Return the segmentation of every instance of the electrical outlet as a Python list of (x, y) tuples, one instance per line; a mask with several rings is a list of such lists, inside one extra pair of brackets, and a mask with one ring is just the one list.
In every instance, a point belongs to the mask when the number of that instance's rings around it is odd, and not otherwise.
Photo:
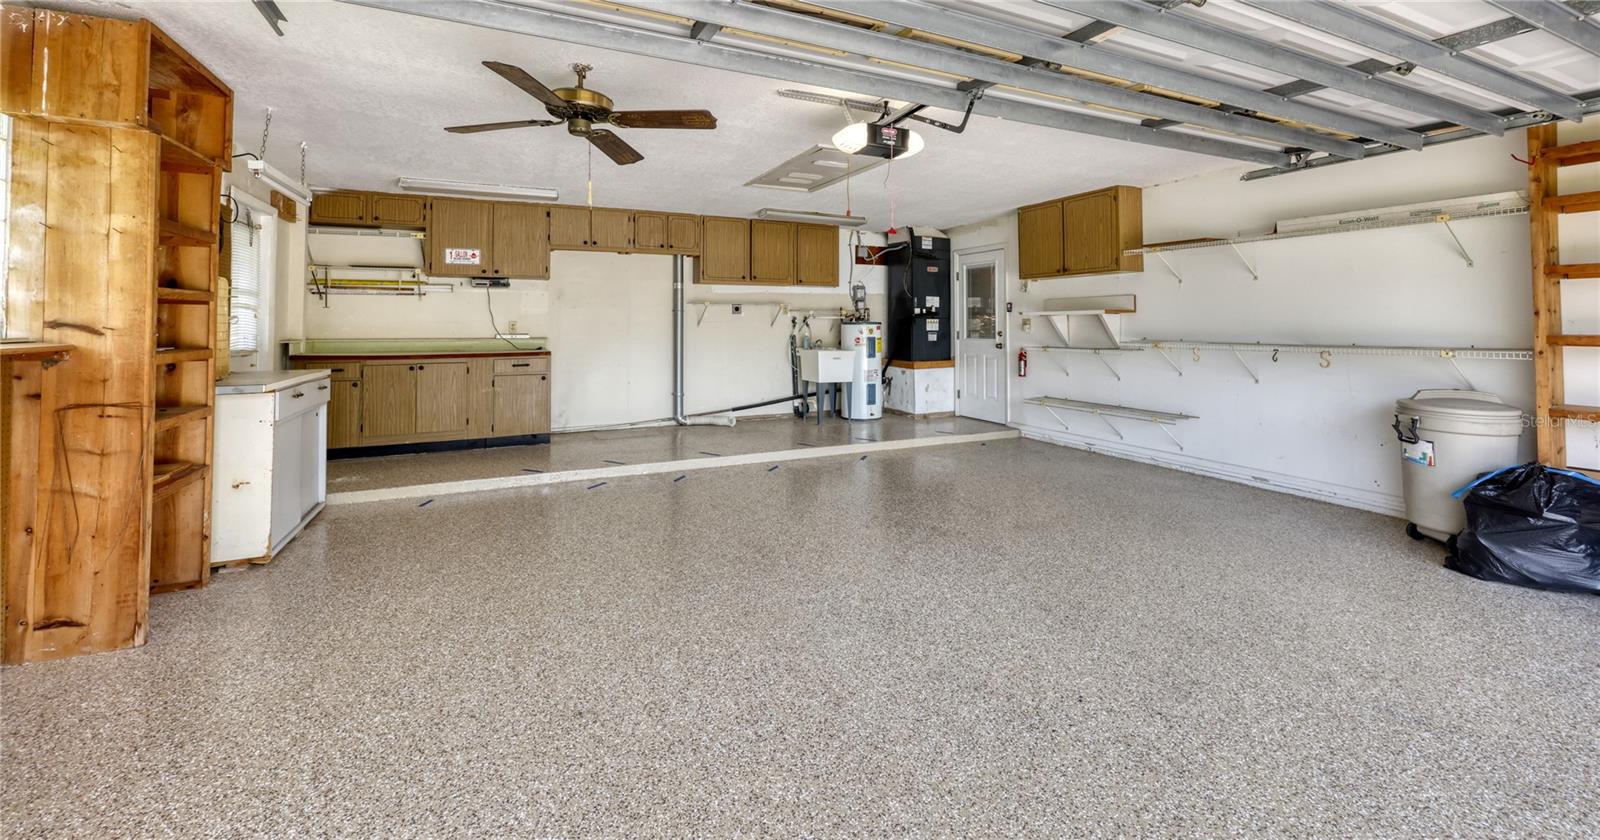
[(513, 333), (518, 332), (518, 322), (514, 320), (508, 321), (508, 332)]
[(731, 304), (731, 315), (741, 315), (743, 310), (743, 304)]
[(1021, 329), (1025, 332), (1031, 332), (1032, 328), (1032, 322), (1031, 318), (1023, 318), (1021, 321)]

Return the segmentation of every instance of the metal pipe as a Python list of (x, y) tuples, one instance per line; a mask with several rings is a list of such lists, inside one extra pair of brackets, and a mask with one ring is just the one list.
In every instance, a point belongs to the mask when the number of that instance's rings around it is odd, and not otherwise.
[(720, 413), (685, 416), (685, 360), (686, 356), (685, 341), (685, 255), (675, 253), (673, 260), (673, 393), (672, 421), (679, 426), (704, 425), (735, 426), (736, 421), (729, 410)]

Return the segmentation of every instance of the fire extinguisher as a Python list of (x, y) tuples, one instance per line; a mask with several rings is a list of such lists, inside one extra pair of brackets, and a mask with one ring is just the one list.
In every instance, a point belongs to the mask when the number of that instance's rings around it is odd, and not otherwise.
[(1027, 375), (1028, 360), (1026, 350), (1019, 350), (1017, 363), (1018, 369), (1018, 378), (1025, 378)]

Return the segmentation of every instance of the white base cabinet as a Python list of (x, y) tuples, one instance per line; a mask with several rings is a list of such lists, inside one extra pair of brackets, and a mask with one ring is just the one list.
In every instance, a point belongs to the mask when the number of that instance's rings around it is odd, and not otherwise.
[(243, 372), (219, 381), (215, 409), (212, 565), (243, 561), (268, 562), (324, 507), (326, 496), (327, 415), (331, 384), (328, 370)]

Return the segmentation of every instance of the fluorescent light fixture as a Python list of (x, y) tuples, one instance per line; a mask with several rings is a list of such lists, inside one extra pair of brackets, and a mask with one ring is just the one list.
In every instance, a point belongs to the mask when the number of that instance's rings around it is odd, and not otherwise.
[(877, 157), (896, 159), (908, 158), (920, 152), (924, 146), (923, 138), (913, 130), (904, 127), (882, 126), (866, 122), (855, 122), (833, 134), (832, 141), (835, 147), (847, 154), (865, 153)]
[(311, 195), (305, 187), (293, 181), (263, 160), (252, 158), (248, 163), (248, 168), (252, 175), (274, 190), (290, 197), (299, 203), (309, 205), (311, 201)]
[(404, 191), (434, 194), (446, 194), (484, 196), (500, 196), (555, 201), (559, 194), (556, 189), (539, 187), (422, 178), (400, 177), (397, 181), (399, 188)]
[(866, 217), (843, 214), (833, 214), (805, 211), (764, 208), (755, 212), (758, 219), (834, 225), (846, 227), (859, 227), (867, 222)]

